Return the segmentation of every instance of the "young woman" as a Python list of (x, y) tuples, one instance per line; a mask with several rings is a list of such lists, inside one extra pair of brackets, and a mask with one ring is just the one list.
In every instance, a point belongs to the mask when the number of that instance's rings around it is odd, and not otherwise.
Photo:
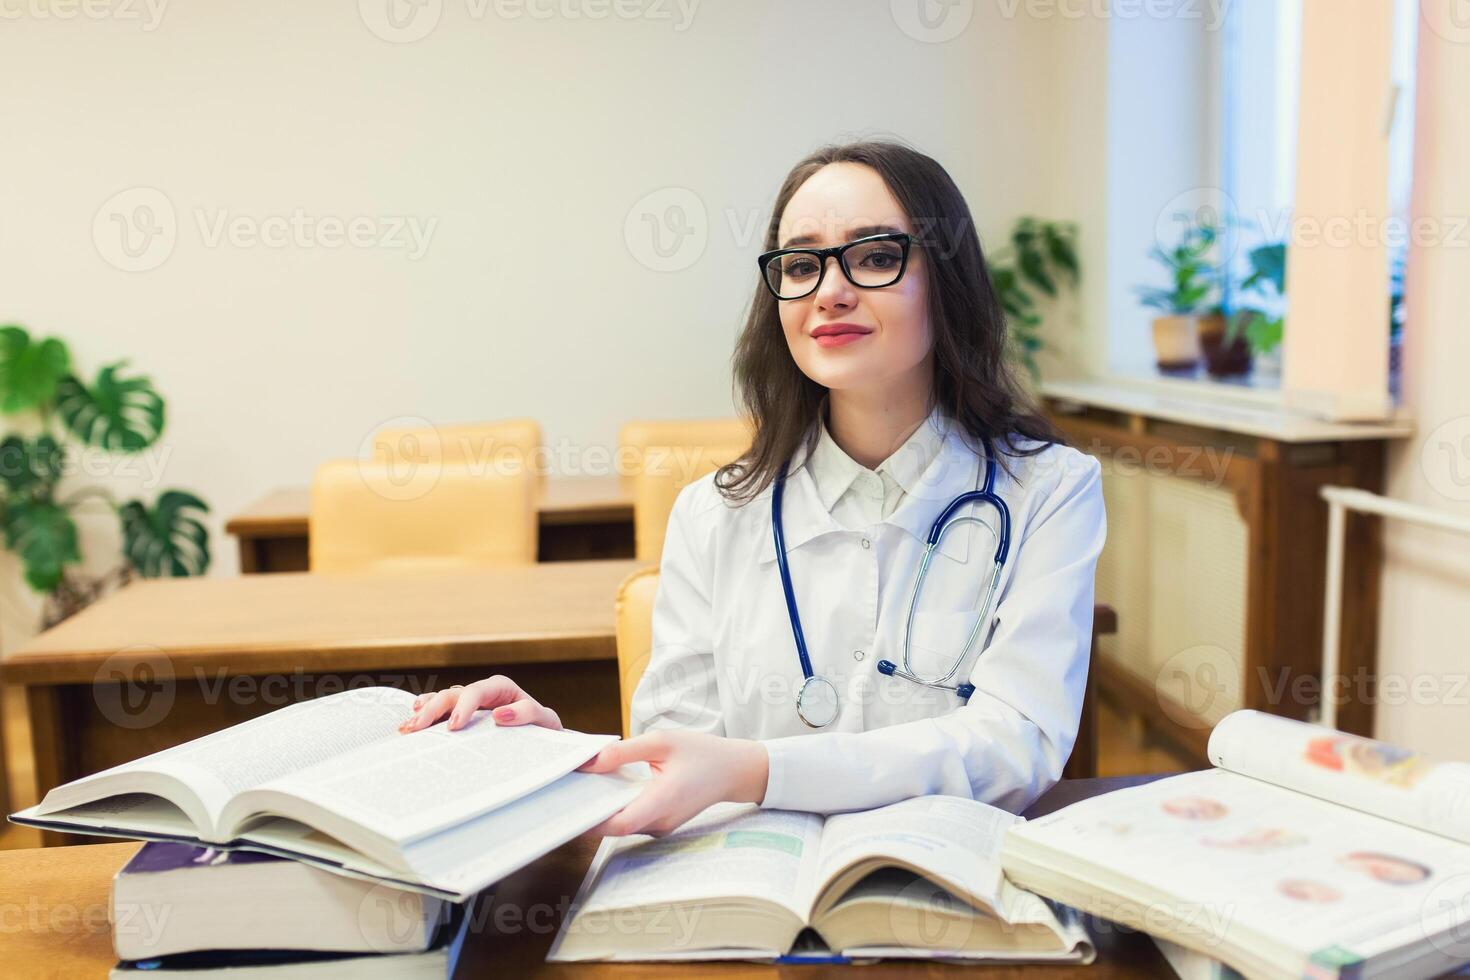
[[(932, 159), (897, 142), (862, 142), (824, 148), (796, 164), (776, 198), (753, 304), (734, 356), (736, 386), (754, 427), (753, 445), (739, 461), (684, 488), (672, 509), (662, 558), (650, 660), (631, 704), (633, 737), (605, 749), (583, 769), (606, 772), (631, 761), (648, 761), (656, 775), (640, 796), (597, 829), (606, 834), (665, 833), (718, 800), (820, 812), (870, 808), (921, 794), (960, 794), (1018, 812), (1057, 780), (1075, 741), (1088, 665), (1095, 565), (1106, 534), (1099, 465), (1094, 459), (1057, 443), (1051, 426), (1027, 407), (1006, 357), (1006, 330), (967, 205), (949, 175)], [(404, 730), (418, 730), (447, 715), (452, 728), (487, 706), (497, 723), (560, 726), (557, 714), (504, 676), (422, 696)], [(952, 501), (956, 503), (929, 556), (925, 546)], [(989, 479), (995, 497), (979, 498)]]

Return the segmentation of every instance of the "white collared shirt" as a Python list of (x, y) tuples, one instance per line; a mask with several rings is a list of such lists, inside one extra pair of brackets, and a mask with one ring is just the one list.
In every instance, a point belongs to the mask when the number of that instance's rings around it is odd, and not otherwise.
[[(1058, 780), (1075, 741), (1089, 662), (1094, 572), (1106, 531), (1098, 461), (1073, 449), (1053, 444), (1033, 456), (1002, 455), (995, 487), (1012, 515), (1011, 551), (999, 581), (992, 629), (982, 631), (965, 673), (976, 689), (970, 699), (877, 672), (879, 659), (901, 664), (910, 593), (934, 518), (958, 495), (982, 485), (985, 459), (962, 428), (937, 412), (881, 467), (902, 491), (893, 507), (864, 511), (852, 485), (868, 471), (842, 454), (860, 473), (815, 449), (793, 459), (783, 501), (784, 536), (793, 589), (814, 672), (838, 688), (840, 715), (826, 729), (810, 730), (797, 716), (794, 700), (803, 680), (775, 557), (769, 487), (743, 506), (727, 502), (708, 475), (681, 490), (670, 517), (653, 617), (653, 649), (631, 705), (631, 731), (682, 728), (764, 741), (770, 758), (764, 807), (823, 812), (865, 809), (928, 793), (972, 797), (1018, 812)], [(910, 665), (923, 677), (947, 672), (978, 616), (980, 600), (994, 568), (996, 514), (990, 507), (970, 503), (957, 512), (986, 522), (953, 524), (940, 540), (914, 616)]]
[(920, 424), (904, 443), (872, 471), (851, 458), (833, 439), (823, 417), (818, 423), (818, 441), (807, 464), (822, 504), (844, 528), (856, 529), (887, 520), (942, 448), (947, 420), (936, 410)]

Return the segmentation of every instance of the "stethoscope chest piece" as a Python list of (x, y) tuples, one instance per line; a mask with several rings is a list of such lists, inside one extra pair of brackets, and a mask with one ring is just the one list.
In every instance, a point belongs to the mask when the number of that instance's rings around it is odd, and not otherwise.
[(835, 721), (839, 712), (838, 694), (835, 685), (827, 678), (819, 675), (807, 676), (798, 691), (796, 701), (797, 714), (802, 722), (811, 728), (823, 728)]

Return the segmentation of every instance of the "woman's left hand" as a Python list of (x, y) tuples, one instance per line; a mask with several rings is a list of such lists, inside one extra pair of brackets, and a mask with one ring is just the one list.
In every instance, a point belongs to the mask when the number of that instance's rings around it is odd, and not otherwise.
[(586, 772), (607, 773), (628, 762), (647, 761), (655, 774), (649, 784), (632, 802), (590, 832), (614, 837), (638, 833), (658, 835), (667, 834), (712, 804), (724, 801), (761, 803), (765, 795), (768, 771), (768, 754), (762, 742), (677, 730), (653, 731), (608, 745), (579, 769)]

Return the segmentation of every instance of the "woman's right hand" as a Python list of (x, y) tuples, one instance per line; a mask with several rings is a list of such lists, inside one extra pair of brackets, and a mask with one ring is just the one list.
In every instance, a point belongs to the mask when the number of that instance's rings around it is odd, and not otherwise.
[(479, 708), (492, 708), (492, 719), (500, 726), (531, 724), (558, 730), (563, 727), (556, 712), (540, 704), (506, 676), (495, 675), (468, 685), (457, 685), (435, 692), (427, 692), (418, 696), (413, 703), (414, 713), (398, 728), (402, 734), (424, 729), (448, 714), (448, 729), (453, 730), (463, 727)]

